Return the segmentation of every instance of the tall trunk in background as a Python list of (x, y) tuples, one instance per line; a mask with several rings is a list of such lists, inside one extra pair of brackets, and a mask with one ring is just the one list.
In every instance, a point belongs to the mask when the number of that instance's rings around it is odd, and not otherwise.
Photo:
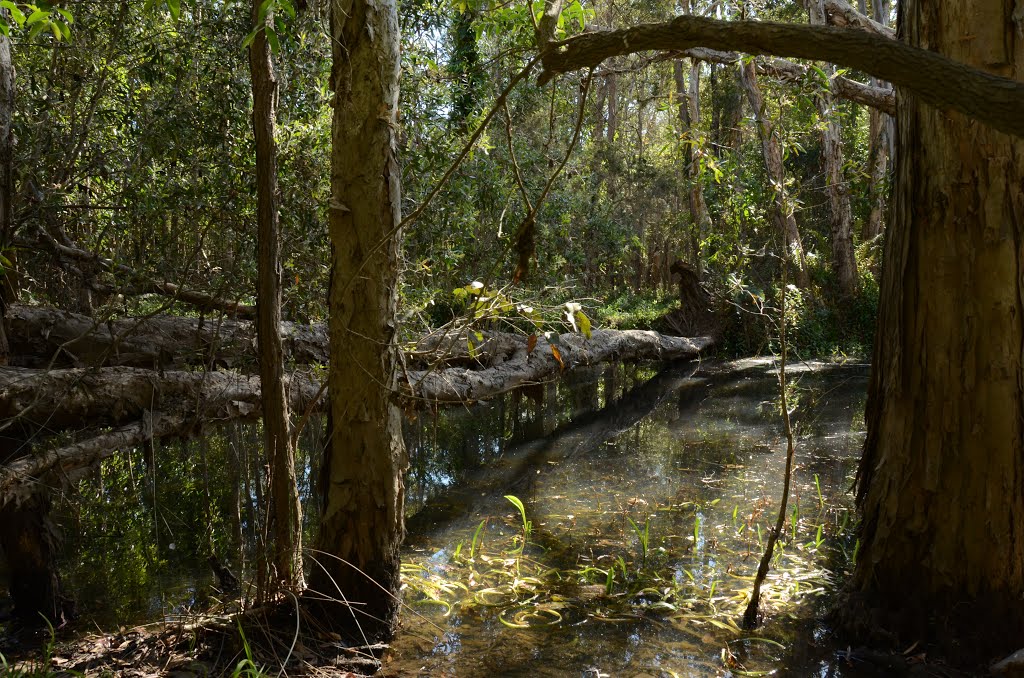
[[(885, 241), (879, 321), (866, 415), (868, 433), (859, 472), (858, 501), (863, 517), (853, 587), (862, 593), (864, 604), (885, 610), (884, 620), (908, 633), (900, 639), (957, 640), (949, 646), (980, 653), (984, 659), (1019, 648), (1024, 634), (1024, 325), (1024, 256), (1024, 138), (1009, 137), (963, 115), (926, 106), (906, 91), (898, 90), (897, 147), (892, 219)], [(931, 49), (960, 62), (1018, 81), (1024, 80), (1024, 42), (1004, 0), (904, 0), (900, 4), (900, 36), (911, 45)]]
[(700, 119), (699, 94), (699, 77), (700, 61), (691, 59), (690, 78), (688, 84), (684, 72), (683, 63), (680, 59), (673, 62), (673, 71), (678, 97), (678, 114), (684, 146), (684, 158), (689, 184), (688, 196), (690, 212), (693, 222), (693, 264), (699, 270), (703, 267), (700, 259), (699, 244), (704, 234), (710, 230), (711, 222), (703, 192), (703, 177), (699, 155), (705, 152), (704, 139), (698, 127)]
[(484, 75), (479, 63), (479, 52), (473, 23), (477, 18), (478, 12), (467, 7), (464, 11), (457, 12), (452, 21), (451, 33), (453, 41), (451, 57), (449, 63), (449, 69), (454, 79), (452, 108), (449, 120), (462, 132), (466, 131), (470, 117), (478, 111), (478, 101)]
[(329, 441), (321, 473), (322, 509), (318, 545), (320, 552), (311, 575), (311, 587), (327, 596), (352, 603), (335, 605), (331, 611), (337, 621), (351, 620), (387, 635), (395, 624), (399, 584), (399, 547), (404, 535), (404, 473), (407, 463), (398, 408), (395, 404), (397, 354), (395, 333), (400, 236), (400, 172), (395, 154), (399, 84), (399, 30), (396, 0), (333, 0), (331, 17), (334, 105), (329, 232), (333, 249), (329, 299), (331, 364), (329, 378)]
[(797, 285), (802, 288), (809, 287), (809, 276), (807, 271), (804, 251), (786, 187), (786, 179), (781, 148), (773, 129), (765, 114), (765, 103), (757, 79), (754, 61), (750, 59), (740, 63), (740, 79), (753, 113), (761, 143), (765, 165), (774, 195), (771, 213), (782, 242), (789, 242), (789, 251), (784, 255), (794, 266)]
[(617, 74), (610, 72), (606, 78), (607, 116), (607, 139), (609, 143), (614, 142), (618, 126)]
[[(892, 145), (894, 138), (895, 121), (893, 117), (874, 108), (869, 108), (869, 189), (870, 211), (869, 216), (862, 229), (862, 240), (869, 240), (879, 236), (883, 231), (885, 222), (886, 200), (888, 194), (889, 160), (892, 155)], [(889, 24), (890, 6), (889, 0), (872, 0), (872, 11), (874, 20), (885, 25)], [(884, 86), (884, 82), (872, 77), (869, 82), (874, 86)]]
[(6, 328), (6, 307), (15, 299), (17, 291), (16, 273), (13, 269), (14, 255), (12, 247), (13, 241), (13, 199), (14, 191), (13, 168), (13, 131), (12, 122), (14, 110), (15, 84), (15, 71), (12, 59), (10, 38), (0, 35), (0, 365), (9, 364), (9, 345)]
[[(269, 456), (271, 505), (268, 517), (272, 527), (272, 562), (276, 571), (276, 584), (291, 588), (301, 587), (303, 583), (301, 544), (301, 511), (296, 480), (294, 447), (291, 440), (287, 402), (284, 389), (282, 348), (280, 335), (281, 307), (280, 233), (278, 207), (277, 157), (275, 126), (278, 86), (265, 33), (261, 29), (250, 46), (249, 57), (253, 94), (253, 125), (256, 154), (256, 183), (258, 214), (258, 268), (257, 329), (265, 453)], [(252, 11), (253, 26), (258, 25), (261, 0), (253, 0)]]
[[(849, 193), (849, 185), (843, 171), (844, 157), (839, 123), (836, 118), (835, 99), (828, 89), (823, 88), (814, 98), (821, 123), (822, 159), (829, 205), (829, 215), (833, 268), (841, 297), (853, 297), (858, 288), (858, 277), (853, 242), (853, 221)], [(809, 11), (811, 23), (824, 26), (827, 22), (822, 0), (805, 0)], [(829, 88), (836, 68), (830, 64), (822, 64), (821, 68), (829, 80)]]

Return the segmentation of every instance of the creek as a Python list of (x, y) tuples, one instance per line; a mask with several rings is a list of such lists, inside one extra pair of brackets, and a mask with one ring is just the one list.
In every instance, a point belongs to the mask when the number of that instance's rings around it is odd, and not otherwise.
[[(405, 424), (411, 465), (407, 477), (407, 538), (403, 553), (404, 605), (401, 628), (384, 667), (385, 675), (530, 676), (586, 676), (847, 675), (819, 618), (856, 558), (851, 487), (862, 442), (867, 369), (864, 365), (795, 364), (790, 385), (798, 446), (789, 517), (763, 594), (764, 626), (751, 633), (736, 627), (779, 501), (785, 451), (775, 370), (768, 360), (725, 363), (583, 368), (557, 382), (511, 393), (492, 402), (422, 414)], [(247, 557), (258, 545), (259, 463), (251, 453), (261, 442), (257, 426), (234, 426), (192, 441), (115, 457), (80, 487), (80, 496), (65, 506), (61, 518), (69, 539), (63, 576), (78, 599), (84, 629), (184, 618), (217, 602), (205, 558), (212, 550), (248, 574)], [(323, 422), (312, 422), (302, 434), (299, 483), (306, 498), (323, 444)], [(306, 506), (307, 538), (315, 527), (315, 506)]]

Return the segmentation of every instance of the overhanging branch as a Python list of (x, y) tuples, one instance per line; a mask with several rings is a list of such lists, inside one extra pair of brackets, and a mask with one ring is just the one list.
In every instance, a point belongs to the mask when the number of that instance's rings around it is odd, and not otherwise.
[(816, 26), (750, 21), (722, 21), (692, 16), (681, 16), (665, 23), (641, 25), (626, 29), (586, 33), (558, 43), (542, 55), (543, 71), (538, 81), (542, 85), (558, 74), (596, 66), (609, 57), (648, 51), (683, 51), (697, 47), (825, 61), (860, 70), (911, 92), (922, 101), (939, 108), (956, 110), (1006, 133), (1024, 137), (1024, 83), (1000, 77), (963, 65), (944, 56), (861, 30)]

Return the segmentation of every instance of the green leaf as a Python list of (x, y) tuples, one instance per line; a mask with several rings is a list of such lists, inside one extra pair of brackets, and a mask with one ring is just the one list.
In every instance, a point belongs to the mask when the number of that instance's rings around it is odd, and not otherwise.
[(64, 18), (66, 22), (70, 25), (74, 23), (74, 19), (72, 13), (64, 8), (56, 7), (56, 11), (60, 13)]
[(178, 20), (180, 16), (180, 0), (167, 0), (167, 4), (171, 15), (174, 20)]
[(29, 40), (33, 39), (41, 33), (43, 29), (47, 26), (47, 23), (41, 22), (37, 22), (31, 27), (29, 34)]
[(6, 9), (10, 12), (11, 16), (18, 25), (20, 27), (24, 26), (26, 19), (25, 14), (19, 9), (15, 3), (9, 0), (3, 0), (0, 4), (0, 8)]
[(251, 46), (255, 39), (259, 29), (254, 29), (245, 37), (242, 43), (242, 48), (247, 49)]
[(588, 340), (592, 335), (591, 322), (587, 315), (582, 311), (576, 311), (576, 318), (579, 324), (580, 330)]
[(259, 8), (257, 22), (258, 24), (262, 25), (265, 21), (267, 15), (271, 9), (274, 0), (265, 0), (261, 4)]
[(270, 27), (266, 27), (265, 31), (268, 43), (273, 54), (276, 54), (280, 52), (280, 43), (276, 31)]
[(69, 26), (63, 21), (58, 19), (52, 20), (52, 25), (56, 27), (59, 33), (57, 37), (59, 41), (63, 36), (63, 39), (70, 41), (71, 35)]

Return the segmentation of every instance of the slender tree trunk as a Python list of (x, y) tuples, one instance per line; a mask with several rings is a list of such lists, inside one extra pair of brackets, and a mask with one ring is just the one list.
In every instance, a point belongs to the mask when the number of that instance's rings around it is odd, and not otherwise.
[(354, 619), (361, 625), (387, 634), (395, 624), (399, 583), (399, 547), (404, 535), (404, 473), (407, 463), (398, 410), (393, 399), (397, 383), (395, 333), (400, 232), (400, 171), (395, 157), (399, 84), (399, 38), (396, 0), (335, 0), (332, 5), (331, 26), (333, 61), (331, 80), (335, 94), (332, 136), (332, 197), (328, 222), (333, 254), (329, 297), (331, 360), (329, 379), (330, 441), (321, 472), (322, 505), (317, 561), (310, 586), (331, 598), (347, 600), (355, 606), (337, 605), (333, 610), (336, 620)]
[(794, 265), (797, 285), (802, 288), (809, 287), (809, 276), (806, 268), (805, 255), (791, 204), (786, 188), (786, 180), (781, 149), (772, 127), (765, 114), (765, 102), (758, 83), (754, 61), (749, 60), (740, 64), (740, 79), (752, 109), (761, 142), (764, 160), (774, 194), (772, 214), (782, 241), (789, 244), (786, 257)]
[(618, 112), (617, 81), (618, 77), (616, 73), (611, 73), (606, 77), (607, 115), (607, 139), (609, 143), (614, 142), (618, 127)]
[(699, 156), (706, 151), (703, 143), (704, 139), (698, 127), (700, 118), (699, 95), (699, 77), (700, 61), (691, 58), (689, 83), (686, 79), (682, 60), (676, 60), (673, 64), (673, 72), (679, 101), (678, 106), (678, 115), (684, 144), (684, 159), (689, 185), (688, 198), (693, 227), (694, 252), (696, 256), (693, 265), (702, 270), (702, 263), (699, 256), (699, 244), (704, 234), (710, 229), (711, 223), (703, 192), (703, 177)]
[[(258, 214), (258, 271), (257, 330), (263, 415), (264, 446), (270, 462), (270, 491), (272, 504), (268, 518), (271, 524), (273, 549), (272, 562), (276, 570), (277, 584), (290, 588), (300, 588), (303, 584), (301, 533), (301, 511), (296, 480), (294, 451), (291, 440), (288, 409), (284, 386), (281, 336), (280, 233), (278, 213), (277, 154), (275, 138), (275, 123), (278, 88), (265, 31), (260, 30), (256, 35), (249, 52), (253, 92), (253, 123), (256, 153), (256, 171)], [(253, 0), (252, 17), (254, 26), (258, 25), (261, 0)]]
[(16, 274), (12, 266), (14, 260), (13, 243), (13, 211), (12, 202), (14, 194), (13, 167), (13, 132), (12, 121), (14, 110), (15, 84), (15, 71), (12, 60), (10, 39), (0, 35), (0, 365), (8, 364), (10, 351), (6, 328), (6, 308), (16, 297), (17, 287)]
[[(895, 123), (894, 118), (874, 108), (869, 108), (869, 190), (870, 212), (862, 230), (862, 239), (866, 241), (875, 238), (883, 232), (885, 220), (886, 200), (888, 195), (889, 159), (892, 155), (892, 144), (894, 139)], [(890, 10), (889, 0), (874, 0), (872, 4), (873, 20), (884, 25), (888, 25)], [(871, 85), (876, 87), (888, 84), (873, 77), (870, 80)]]
[[(1024, 138), (1003, 135), (958, 113), (937, 110), (898, 89), (897, 147), (893, 218), (886, 236), (879, 323), (866, 417), (868, 435), (859, 473), (858, 500), (863, 516), (854, 587), (864, 594), (866, 604), (888, 611), (885, 621), (915, 639), (948, 640), (955, 635), (955, 646), (991, 659), (992, 653), (1019, 648), (1024, 631), (1024, 375), (1024, 298), (1020, 282), (1024, 279)], [(967, 64), (1017, 80), (1024, 80), (1024, 42), (1003, 0), (904, 0), (900, 5), (900, 35), (911, 45), (928, 47)]]
[[(853, 221), (849, 193), (849, 186), (843, 171), (844, 161), (840, 127), (836, 119), (835, 99), (830, 91), (824, 90), (817, 94), (815, 101), (821, 122), (822, 157), (824, 168), (826, 188), (829, 202), (829, 217), (834, 270), (841, 297), (851, 297), (856, 294), (859, 283), (853, 244)], [(812, 24), (826, 25), (826, 16), (822, 0), (806, 0)], [(821, 68), (831, 82), (836, 69), (830, 64), (822, 64)]]

